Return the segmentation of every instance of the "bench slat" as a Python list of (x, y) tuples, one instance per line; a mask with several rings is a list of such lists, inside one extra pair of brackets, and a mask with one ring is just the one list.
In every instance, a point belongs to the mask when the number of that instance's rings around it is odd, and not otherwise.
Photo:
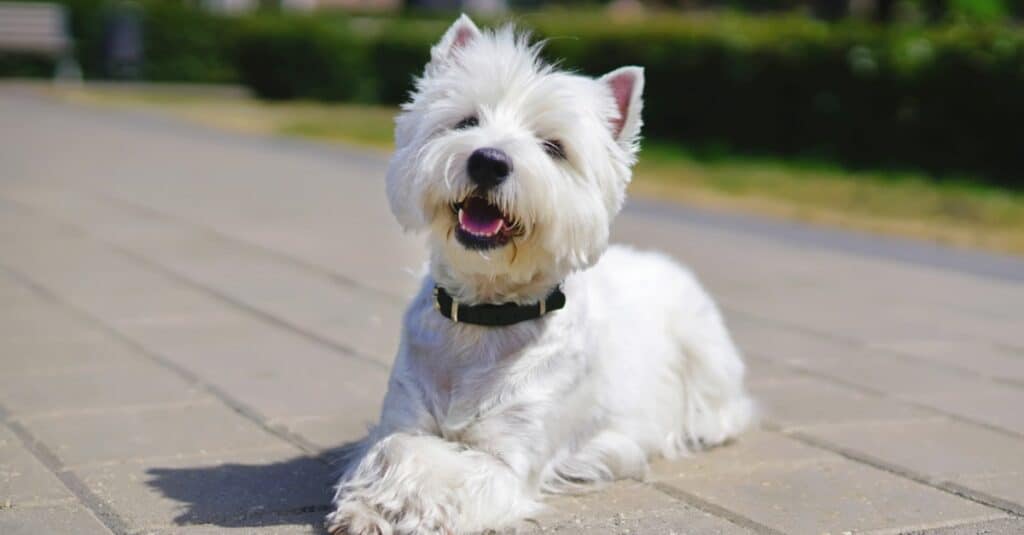
[(0, 51), (17, 51), (58, 55), (63, 53), (71, 46), (71, 39), (66, 32), (64, 7), (54, 4), (0, 2)]

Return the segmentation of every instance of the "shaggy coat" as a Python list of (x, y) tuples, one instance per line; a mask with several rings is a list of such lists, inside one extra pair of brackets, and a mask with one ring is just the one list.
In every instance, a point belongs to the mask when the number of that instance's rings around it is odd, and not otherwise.
[[(752, 405), (743, 388), (744, 366), (714, 303), (688, 271), (663, 255), (608, 246), (610, 224), (622, 205), (636, 155), (641, 124), (643, 70), (628, 66), (596, 79), (557, 70), (538, 59), (539, 48), (509, 28), (483, 33), (464, 15), (444, 35), (396, 123), (396, 150), (386, 177), (391, 208), (403, 228), (429, 233), (432, 257), (421, 289), (409, 307), (379, 423), (350, 451), (327, 524), (332, 533), (369, 534), (470, 533), (506, 527), (539, 511), (541, 493), (576, 492), (619, 478), (643, 478), (652, 455), (674, 457), (723, 442), (741, 432), (751, 420)], [(434, 309), (434, 285), (440, 285), (460, 303), (535, 303), (559, 284), (568, 299), (565, 308), (536, 319), (500, 328), (452, 322)], [(510, 242), (487, 250), (467, 246), (456, 237), (458, 204), (472, 194), (481, 194), (502, 213)], [(467, 174), (467, 158), (480, 147), (493, 147), (508, 155), (513, 169), (502, 184), (482, 194)]]

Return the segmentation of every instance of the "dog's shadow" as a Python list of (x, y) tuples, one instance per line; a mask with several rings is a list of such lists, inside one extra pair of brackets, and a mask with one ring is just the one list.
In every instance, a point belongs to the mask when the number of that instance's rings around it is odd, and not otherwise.
[(183, 504), (184, 509), (173, 521), (178, 525), (215, 525), (225, 527), (307, 526), (316, 532), (324, 532), (324, 518), (329, 509), (331, 489), (343, 467), (346, 453), (356, 443), (352, 442), (330, 450), (318, 456), (301, 456), (285, 460), (260, 464), (223, 463), (207, 466), (176, 468), (151, 468), (146, 473), (151, 477), (145, 482), (167, 498)]

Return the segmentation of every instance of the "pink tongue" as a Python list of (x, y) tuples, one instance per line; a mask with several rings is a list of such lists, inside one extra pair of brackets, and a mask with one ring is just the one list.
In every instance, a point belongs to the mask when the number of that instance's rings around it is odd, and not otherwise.
[(485, 235), (492, 235), (498, 232), (501, 228), (503, 224), (503, 218), (500, 210), (483, 199), (478, 197), (470, 197), (463, 204), (462, 208), (459, 213), (459, 222), (462, 228), (474, 234)]

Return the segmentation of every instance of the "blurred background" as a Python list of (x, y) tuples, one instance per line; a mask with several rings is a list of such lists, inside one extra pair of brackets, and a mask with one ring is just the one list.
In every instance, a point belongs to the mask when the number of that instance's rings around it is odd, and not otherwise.
[(614, 241), (665, 252), (692, 267), (720, 305), (749, 366), (748, 385), (763, 409), (761, 425), (730, 446), (652, 468), (653, 483), (621, 483), (591, 497), (554, 501), (555, 511), (526, 533), (924, 533), (933, 535), (1024, 534), (1024, 232), (1024, 0), (627, 0), (599, 1), (488, 0), (69, 0), (48, 2), (0, 1), (0, 324), (0, 533), (213, 533), (228, 527), (250, 533), (321, 533), (341, 444), (360, 438), (377, 416), (407, 305), (426, 254), (423, 237), (402, 234), (387, 208), (383, 184), (395, 114), (443, 31), (463, 9), (483, 27), (512, 21), (548, 42), (545, 55), (569, 69), (595, 76), (630, 63), (646, 67), (645, 137), (627, 205), (612, 227)]
[(1016, 253), (1024, 252), (1024, 209), (1021, 202), (1024, 126), (1024, 0), (1007, 0), (517, 0), (62, 0), (51, 3), (4, 2), (0, 17), (0, 77), (130, 83), (54, 87), (57, 97), (106, 105), (143, 106), (230, 128), (325, 139), (386, 148), (390, 141), (392, 115), (427, 58), (429, 48), (458, 11), (470, 11), (483, 26), (513, 21), (549, 41), (546, 54), (581, 72), (595, 76), (627, 63), (647, 68), (646, 148), (634, 192), (747, 212), (756, 212)]

